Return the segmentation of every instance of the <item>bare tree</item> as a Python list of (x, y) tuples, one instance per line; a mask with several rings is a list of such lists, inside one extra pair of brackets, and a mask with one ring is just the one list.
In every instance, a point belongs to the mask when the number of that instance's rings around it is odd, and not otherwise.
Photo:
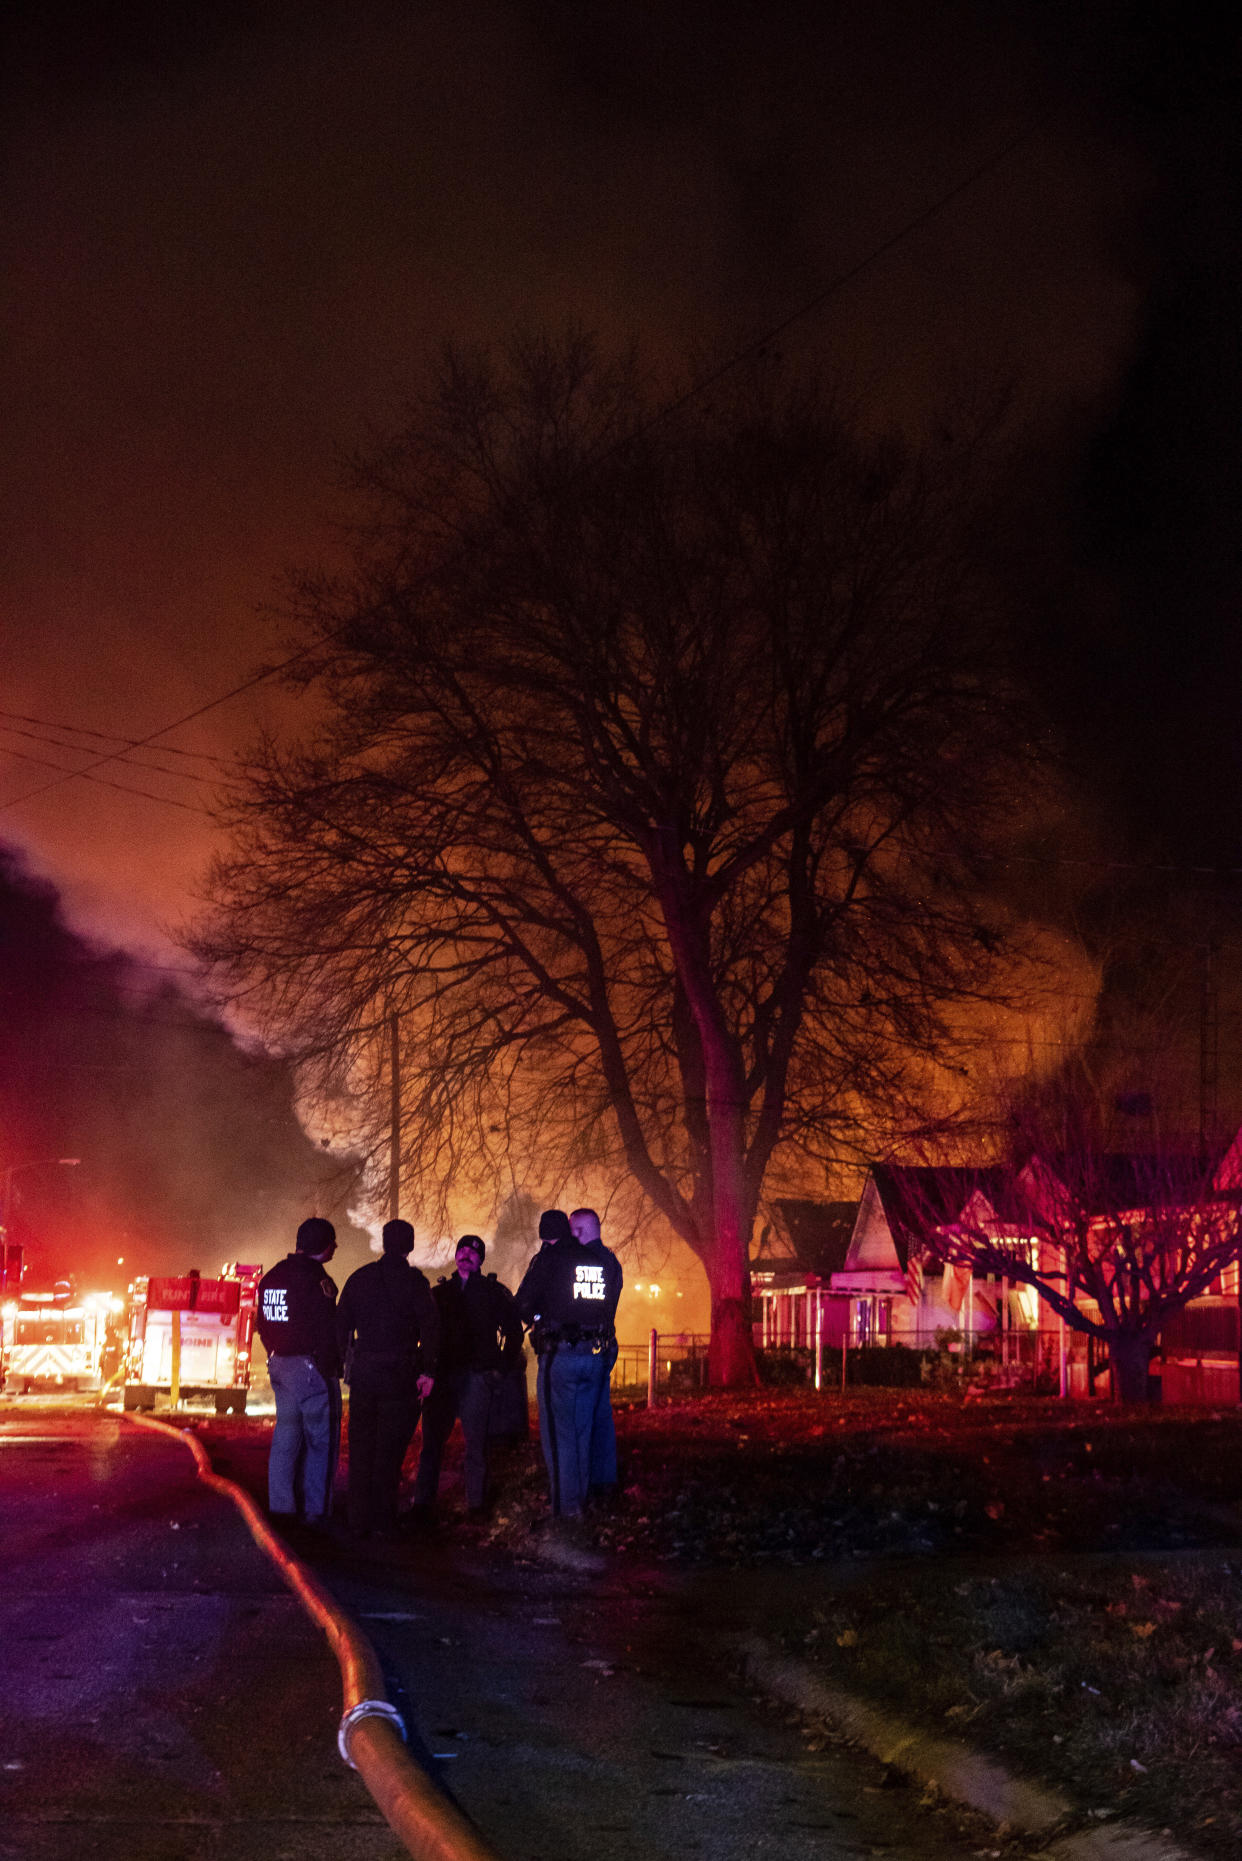
[(295, 604), (310, 650), (289, 676), (319, 692), (327, 717), (313, 745), (262, 747), (228, 814), (236, 849), (214, 869), (215, 912), (194, 940), (318, 1077), (379, 1078), (384, 1015), (401, 1015), (404, 1142), (424, 1187), (525, 1158), (527, 1182), (625, 1168), (645, 1201), (703, 1261), (712, 1293), (712, 1378), (727, 1383), (753, 1375), (748, 1306), (750, 1233), (764, 1176), (782, 1147), (820, 1158), (861, 1152), (914, 1105), (967, 1006), (995, 989), (1004, 913), (984, 900), (972, 865), (1024, 743), (989, 652), (985, 607), (963, 539), (968, 461), (947, 449), (933, 461), (859, 436), (815, 388), (763, 380), (659, 413), (634, 365), (602, 361), (586, 339), (518, 345), (500, 360), (453, 355), (399, 437), (356, 467), (371, 516), (349, 578), (306, 580)]
[(947, 1222), (939, 1208), (925, 1224), (926, 1251), (948, 1263), (1030, 1285), (1066, 1324), (1106, 1346), (1120, 1399), (1135, 1402), (1148, 1399), (1150, 1366), (1162, 1331), (1171, 1317), (1204, 1293), (1238, 1260), (1242, 1167), (1240, 1148), (1204, 1150), (1197, 1143), (1162, 1134), (1154, 1120), (1141, 1149), (1120, 1147), (1123, 1128), (1131, 1119), (1133, 1095), (1104, 1091), (1081, 1057), (1052, 1079), (1019, 1094), (1010, 1112), (1006, 1160), (976, 1173), (958, 1171), (961, 1213)]

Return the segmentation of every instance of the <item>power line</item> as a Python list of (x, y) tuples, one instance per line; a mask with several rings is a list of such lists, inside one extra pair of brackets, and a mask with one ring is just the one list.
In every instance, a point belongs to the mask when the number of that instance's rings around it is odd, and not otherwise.
[[(307, 657), (318, 648), (319, 642), (312, 642), (282, 662), (269, 666), (148, 735), (137, 739), (123, 739), (133, 748), (147, 747), (157, 742), (159, 738), (180, 728), (250, 690)], [(65, 781), (89, 778), (92, 771), (125, 759), (125, 751), (118, 751), (98, 758), (83, 770), (65, 772), (60, 780), (44, 784), (0, 804), (0, 813), (64, 785)], [(194, 812), (209, 814), (209, 810), (190, 808)], [(158, 800), (165, 799), (151, 794), (150, 799)], [(189, 804), (172, 803), (181, 807)]]
[[(35, 726), (42, 729), (89, 737), (101, 742), (118, 743), (128, 749), (140, 747), (137, 741), (116, 733), (106, 733), (86, 727), (43, 719), (0, 709), (0, 717), (13, 723)], [(190, 751), (170, 746), (162, 746), (160, 753), (181, 758), (208, 762), (224, 768), (230, 767), (230, 760), (211, 753)]]
[[(188, 976), (201, 980), (205, 977), (202, 969), (191, 965), (178, 965), (145, 961), (132, 954), (127, 950), (120, 952), (117, 960), (127, 968), (133, 968), (148, 972)], [(105, 966), (110, 959), (104, 958)]]
[(695, 381), (684, 393), (661, 408), (651, 421), (652, 426), (683, 408), (747, 360), (757, 356), (799, 322), (821, 309), (828, 301), (993, 172), (1036, 135), (1051, 118), (1048, 111), (991, 153), (984, 161), (852, 265), (838, 273), (799, 306), (744, 346), (711, 372)]
[(1019, 864), (1051, 869), (1072, 868), (1218, 877), (1242, 877), (1242, 866), (1183, 865), (1170, 862), (1093, 859), (1047, 855), (990, 854), (982, 853), (974, 855), (989, 864)]
[[(102, 765), (96, 763), (83, 770), (64, 770), (62, 765), (6, 746), (1, 752), (11, 758), (47, 768), (62, 770), (65, 779), (78, 778), (125, 793), (137, 796), (209, 818), (215, 818), (209, 809), (92, 774), (92, 770)], [(14, 803), (0, 805), (7, 806), (60, 785), (58, 781), (46, 785), (44, 789), (29, 791), (25, 797), (17, 797)], [(104, 758), (104, 763), (116, 759)]]
[[(196, 771), (184, 769), (171, 769), (160, 763), (125, 753), (118, 757), (125, 767), (146, 770), (176, 780), (193, 782), (208, 787), (218, 787), (221, 777), (204, 775)], [(0, 722), (0, 735), (37, 743), (48, 748), (55, 748), (77, 756), (87, 755), (91, 753), (84, 745), (67, 742), (60, 738), (10, 724)], [(7, 753), (17, 756), (18, 751), (7, 748)]]

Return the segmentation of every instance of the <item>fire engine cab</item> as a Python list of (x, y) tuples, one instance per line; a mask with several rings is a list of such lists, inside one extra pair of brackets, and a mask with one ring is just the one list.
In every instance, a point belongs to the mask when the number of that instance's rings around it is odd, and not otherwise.
[(249, 1381), (257, 1289), (263, 1266), (228, 1264), (217, 1278), (203, 1278), (196, 1270), (184, 1276), (140, 1277), (131, 1286), (123, 1400), (125, 1410), (154, 1409), (157, 1392), (167, 1392), (173, 1404), (184, 1398), (214, 1399), (216, 1413), (245, 1413)]
[(44, 1390), (99, 1391), (116, 1365), (115, 1342), (110, 1332), (122, 1303), (103, 1292), (78, 1298), (67, 1285), (48, 1293), (25, 1292), (0, 1307), (4, 1388), (12, 1395)]

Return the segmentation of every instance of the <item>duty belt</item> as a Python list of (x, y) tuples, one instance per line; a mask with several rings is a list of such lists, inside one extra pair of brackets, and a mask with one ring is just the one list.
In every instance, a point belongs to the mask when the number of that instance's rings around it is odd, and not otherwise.
[(539, 1322), (532, 1332), (532, 1341), (537, 1354), (542, 1354), (555, 1349), (560, 1345), (594, 1344), (602, 1347), (612, 1342), (615, 1335), (613, 1326), (583, 1326), (571, 1323), (560, 1325), (550, 1322)]

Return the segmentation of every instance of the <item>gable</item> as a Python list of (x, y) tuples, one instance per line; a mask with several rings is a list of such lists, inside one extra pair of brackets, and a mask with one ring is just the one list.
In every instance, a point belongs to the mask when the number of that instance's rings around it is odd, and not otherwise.
[(864, 1187), (844, 1264), (844, 1271), (893, 1271), (905, 1273), (906, 1251), (904, 1245), (899, 1249), (872, 1171)]

